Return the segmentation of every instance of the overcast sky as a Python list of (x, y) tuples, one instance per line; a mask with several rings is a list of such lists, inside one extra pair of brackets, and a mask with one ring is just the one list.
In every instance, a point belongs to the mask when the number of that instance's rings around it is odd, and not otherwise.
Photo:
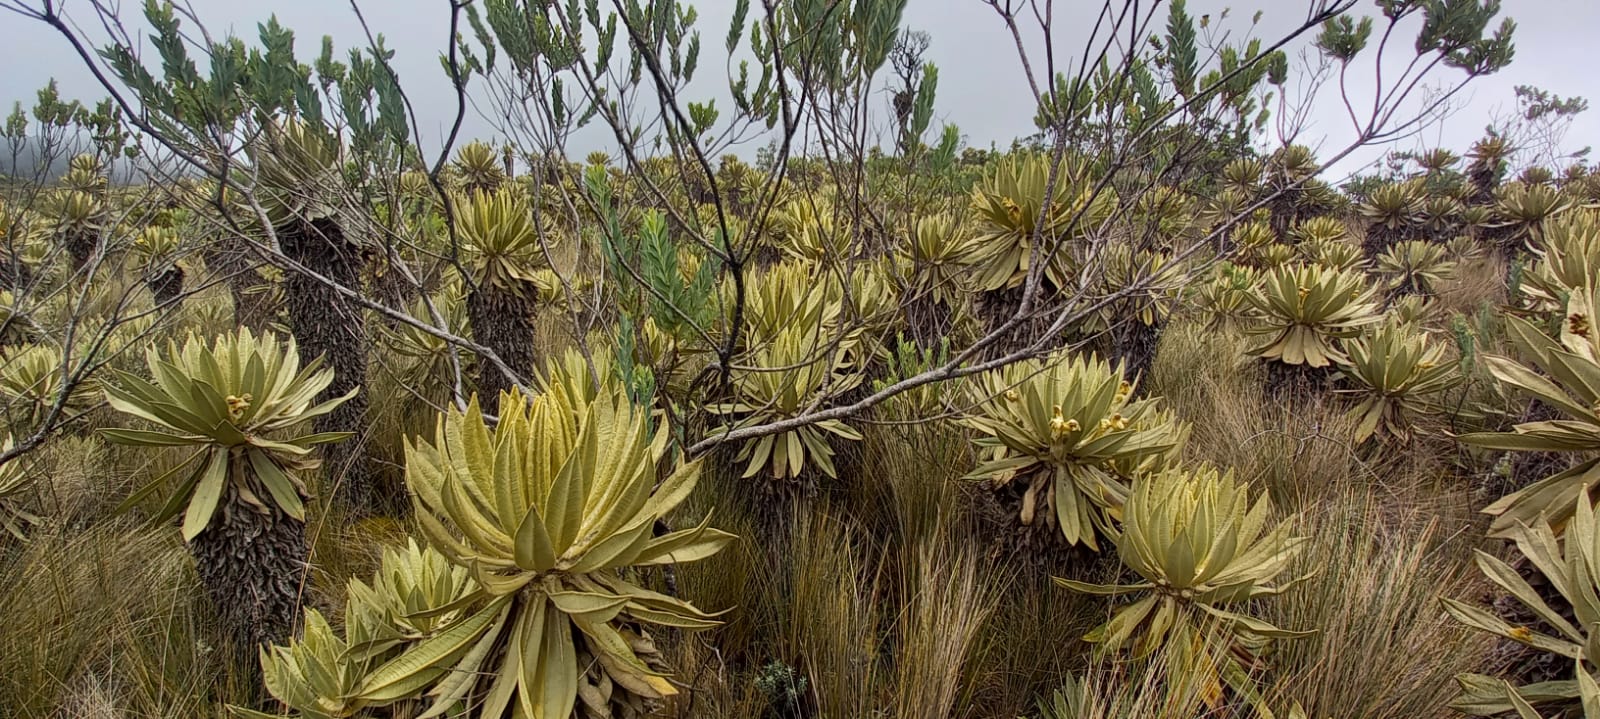
[[(910, 0), (902, 25), (930, 33), (933, 42), (926, 57), (941, 69), (935, 121), (957, 124), (972, 145), (983, 147), (1031, 133), (1034, 108), (1012, 39), (994, 10), (981, 0)], [(1421, 137), (1405, 140), (1404, 147), (1441, 145), (1463, 151), (1493, 116), (1514, 108), (1513, 87), (1530, 83), (1564, 96), (1579, 95), (1600, 103), (1600, 77), (1595, 51), (1600, 39), (1600, 0), (1505, 0), (1505, 14), (1517, 20), (1516, 59), (1509, 69), (1471, 84), (1454, 116)], [(448, 10), (445, 0), (366, 0), (361, 7), (374, 31), (385, 34), (403, 84), (414, 101), (425, 138), (436, 139), (453, 116), (453, 97), (436, 57), (446, 41)], [(67, 97), (92, 100), (105, 96), (62, 38), (46, 27), (0, 12), (0, 101), (31, 106), (35, 90), (54, 76)], [(257, 23), (272, 13), (297, 33), (297, 49), (304, 62), (315, 56), (323, 34), (332, 35), (340, 52), (366, 43), (349, 3), (332, 0), (191, 0), (213, 35), (232, 30), (254, 43)], [(1229, 3), (1190, 0), (1191, 15), (1213, 14), (1213, 29), (1227, 29), (1237, 36), (1249, 32), (1250, 17), (1259, 8), (1265, 13), (1254, 34), (1275, 38), (1305, 17), (1306, 0), (1246, 0), (1234, 4), (1226, 21), (1219, 18)], [(733, 0), (697, 0), (704, 48), (696, 90), (726, 95), (720, 55)], [(1303, 141), (1330, 150), (1347, 145), (1353, 133), (1342, 104), (1331, 92), (1314, 106)], [(1077, 53), (1092, 18), (1071, 14), (1101, 5), (1090, 0), (1056, 0), (1058, 52)], [(1581, 114), (1566, 141), (1573, 149), (1600, 141), (1600, 108)], [(571, 149), (574, 156), (606, 147), (606, 134), (597, 131), (578, 136)], [(1348, 85), (1358, 107), (1371, 102), (1372, 72), (1366, 71)], [(65, 0), (69, 15), (75, 10), (89, 37), (101, 37), (84, 0)], [(488, 122), (469, 116), (466, 128), (468, 136), (489, 134)], [(1338, 167), (1348, 172), (1380, 154), (1369, 150)], [(1446, 69), (1435, 76), (1438, 82), (1458, 80), (1458, 72)], [(133, 16), (141, 2), (123, 0), (124, 11)], [(1360, 3), (1359, 11), (1376, 11), (1369, 2)], [(1290, 52), (1309, 45), (1310, 34)], [(1409, 39), (1396, 44), (1401, 52), (1409, 48)], [(36, 6), (41, 0), (19, 0)]]

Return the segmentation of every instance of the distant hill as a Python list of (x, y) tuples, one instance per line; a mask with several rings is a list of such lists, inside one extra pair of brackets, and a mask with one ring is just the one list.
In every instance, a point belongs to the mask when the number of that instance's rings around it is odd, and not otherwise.
[[(0, 147), (0, 176), (32, 179), (38, 175), (41, 162), (37, 148), (27, 143), (22, 146), (14, 162), (9, 147)], [(67, 170), (71, 155), (65, 153), (62, 157), (55, 158), (45, 170), (45, 179), (54, 180)]]
[[(9, 145), (0, 144), (0, 179), (33, 182), (40, 176), (40, 166), (42, 161), (37, 148), (28, 143), (20, 148), (14, 162)], [(71, 158), (80, 152), (89, 151), (92, 147), (86, 142), (73, 142), (69, 140), (71, 150), (51, 159), (49, 166), (43, 169), (43, 178), (47, 183), (55, 181), (68, 170)], [(110, 177), (113, 184), (142, 181), (142, 177), (133, 171), (140, 161), (120, 159), (112, 162)], [(185, 171), (178, 174), (192, 174)]]

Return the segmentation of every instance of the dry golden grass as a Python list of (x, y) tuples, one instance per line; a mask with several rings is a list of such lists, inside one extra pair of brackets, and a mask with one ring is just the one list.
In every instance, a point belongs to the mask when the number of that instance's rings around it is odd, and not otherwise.
[(1240, 359), (1241, 339), (1237, 334), (1205, 332), (1191, 325), (1170, 328), (1166, 341), (1184, 351), (1164, 351), (1158, 360), (1154, 388), (1194, 425), (1187, 456), (1234, 467), (1269, 492), (1282, 511), (1297, 513), (1302, 534), (1310, 537), (1299, 570), (1315, 576), (1285, 596), (1261, 602), (1265, 618), (1281, 627), (1320, 629), (1313, 638), (1280, 643), (1267, 677), (1274, 707), (1300, 701), (1311, 716), (1374, 717), (1447, 716), (1455, 673), (1477, 669), (1490, 642), (1444, 617), (1437, 598), (1474, 592), (1483, 583), (1470, 559), (1482, 528), (1471, 507), (1470, 484), (1457, 475), (1449, 442), (1427, 437), (1410, 446), (1355, 446), (1338, 397), (1297, 397), (1280, 404), (1264, 398)]
[(0, 548), (0, 609), (12, 629), (0, 633), (0, 712), (17, 717), (81, 716), (166, 717), (212, 715), (218, 696), (236, 700), (253, 695), (252, 687), (233, 678), (224, 650), (211, 644), (205, 627), (208, 612), (185, 550), (170, 532), (153, 532), (126, 521), (107, 522), (81, 532), (38, 531), (26, 546)]
[(945, 719), (956, 707), (965, 687), (964, 670), (980, 630), (1002, 597), (994, 584), (982, 581), (987, 578), (974, 548), (962, 545), (959, 537), (932, 537), (918, 550), (918, 558), (903, 590), (909, 605), (897, 622), (894, 689), (895, 716), (911, 719)]
[[(832, 487), (811, 498), (756, 488), (757, 482), (732, 476), (736, 469), (722, 464), (708, 468), (690, 514), (715, 505), (718, 525), (744, 537), (714, 562), (679, 568), (682, 593), (709, 609), (734, 608), (725, 626), (675, 643), (671, 650), (697, 688), (691, 704), (681, 700), (672, 716), (748, 717), (785, 716), (794, 711), (815, 712), (807, 716), (869, 716), (944, 717), (967, 704), (980, 686), (972, 661), (982, 631), (1008, 584), (981, 555), (968, 530), (954, 482), (966, 466), (952, 458), (967, 452), (959, 434), (937, 426), (870, 426), (863, 451), (852, 452), (860, 477), (880, 477), (875, 486)], [(767, 695), (786, 668), (795, 672), (788, 688), (801, 694), (795, 707)]]
[(795, 653), (785, 663), (799, 668), (814, 693), (816, 712), (829, 717), (871, 716), (881, 699), (877, 691), (883, 684), (885, 638), (879, 632), (886, 604), (882, 599), (886, 581), (881, 563), (861, 545), (862, 534), (847, 521), (816, 510), (794, 522), (789, 547), (788, 603), (781, 640), (783, 646)]
[(1494, 641), (1491, 636), (1468, 628), (1443, 615), (1440, 597), (1478, 596), (1486, 582), (1471, 563), (1471, 552), (1481, 531), (1461, 515), (1462, 497), (1446, 494), (1413, 498), (1412, 507), (1399, 507), (1386, 496), (1353, 494), (1301, 516), (1301, 531), (1310, 538), (1297, 571), (1315, 574), (1297, 590), (1263, 606), (1268, 619), (1281, 626), (1317, 628), (1316, 636), (1281, 644), (1268, 694), (1302, 703), (1310, 716), (1336, 716), (1348, 719), (1400, 719), (1456, 716), (1446, 706), (1457, 690), (1452, 677), (1461, 672), (1481, 671)]
[(1505, 285), (1505, 259), (1490, 255), (1461, 262), (1453, 278), (1440, 284), (1437, 290), (1437, 302), (1445, 312), (1471, 315), (1486, 307), (1498, 307), (1505, 302), (1507, 289)]
[[(1347, 480), (1360, 473), (1360, 455), (1353, 441), (1353, 428), (1338, 397), (1304, 394), (1281, 401), (1267, 396), (1261, 389), (1260, 362), (1244, 355), (1251, 341), (1236, 330), (1213, 331), (1187, 321), (1170, 326), (1163, 339), (1163, 348), (1184, 348), (1160, 352), (1148, 391), (1165, 399), (1192, 429), (1184, 454), (1189, 461), (1204, 461), (1232, 468), (1242, 477), (1266, 489), (1280, 506), (1299, 507), (1342, 491)], [(1372, 478), (1359, 477), (1363, 484)]]
[(1228, 712), (1210, 708), (1198, 686), (1183, 681), (1172, 681), (1166, 652), (1159, 650), (1143, 661), (1133, 662), (1109, 658), (1099, 658), (1078, 674), (1065, 678), (1059, 687), (1040, 696), (1037, 715), (1044, 719), (1196, 719), (1229, 716)]

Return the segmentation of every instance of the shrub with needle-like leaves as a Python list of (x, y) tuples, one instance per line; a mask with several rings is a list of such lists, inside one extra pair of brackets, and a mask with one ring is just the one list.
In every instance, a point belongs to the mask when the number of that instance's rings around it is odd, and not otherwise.
[(1248, 485), (1212, 467), (1158, 471), (1136, 481), (1123, 509), (1121, 532), (1116, 541), (1120, 558), (1144, 581), (1126, 585), (1103, 585), (1056, 578), (1058, 584), (1074, 591), (1103, 596), (1142, 594), (1139, 600), (1118, 610), (1110, 620), (1084, 637), (1105, 652), (1116, 652), (1130, 646), (1137, 657), (1165, 648), (1173, 665), (1168, 670), (1186, 676), (1196, 672), (1215, 672), (1204, 683), (1214, 685), (1223, 680), (1241, 690), (1262, 647), (1269, 639), (1303, 637), (1311, 632), (1282, 629), (1241, 611), (1253, 599), (1279, 594), (1294, 586), (1297, 580), (1281, 581), (1305, 539), (1291, 536), (1288, 521), (1272, 525), (1273, 506), (1265, 497), (1251, 503)]
[[(503, 396), (497, 424), (491, 430), (474, 400), (464, 412), (452, 410), (441, 419), (434, 442), (407, 442), (407, 482), (414, 495), (419, 523), (431, 544), (454, 564), (468, 569), (479, 586), (458, 605), (464, 615), (369, 674), (361, 684), (361, 695), (374, 702), (429, 694), (433, 717), (457, 707), (474, 707), (477, 716), (570, 717), (580, 706), (586, 716), (644, 716), (651, 704), (675, 693), (645, 624), (701, 630), (717, 622), (685, 601), (649, 590), (641, 584), (636, 568), (695, 561), (715, 554), (733, 537), (702, 524), (655, 537), (654, 526), (690, 494), (700, 473), (700, 462), (683, 462), (658, 483), (657, 467), (666, 457), (667, 432), (655, 430), (648, 410), (631, 406), (621, 386), (608, 381), (587, 400), (579, 393), (548, 391), (529, 400), (516, 391)], [(582, 379), (550, 380), (550, 387), (569, 387)]]
[(975, 443), (992, 454), (967, 476), (991, 482), (996, 490), (1020, 495), (1019, 519), (1022, 525), (1054, 527), (1069, 545), (1081, 544), (1098, 551), (1097, 535), (1115, 536), (1115, 522), (1129, 493), (1128, 477), (1120, 475), (1113, 466), (1134, 467), (1143, 459), (1163, 456), (1182, 442), (1184, 434), (1174, 421), (1153, 423), (1146, 420), (1159, 417), (1159, 398), (1134, 399), (1134, 384), (1125, 378), (1123, 368), (1097, 358), (1056, 354), (1045, 359), (1020, 362), (983, 374), (977, 382), (977, 409), (962, 422), (980, 433)]
[(1506, 327), (1511, 343), (1532, 367), (1503, 356), (1485, 355), (1481, 360), (1496, 379), (1554, 409), (1560, 418), (1520, 423), (1509, 432), (1479, 432), (1458, 437), (1465, 444), (1496, 450), (1576, 453), (1580, 460), (1573, 466), (1497, 500), (1482, 510), (1493, 517), (1490, 536), (1505, 537), (1518, 526), (1548, 522), (1557, 527), (1564, 526), (1576, 496), (1593, 496), (1600, 487), (1600, 457), (1593, 456), (1600, 447), (1600, 334), (1595, 327), (1596, 292), (1592, 286), (1571, 295), (1559, 336), (1553, 338), (1522, 318), (1508, 317)]

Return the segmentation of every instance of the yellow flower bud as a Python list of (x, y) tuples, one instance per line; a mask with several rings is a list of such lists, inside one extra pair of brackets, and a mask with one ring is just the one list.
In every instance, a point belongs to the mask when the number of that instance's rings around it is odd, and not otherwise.
[(1067, 423), (1063, 416), (1060, 405), (1053, 406), (1052, 418), (1049, 423), (1052, 438), (1060, 438), (1067, 430)]
[(1006, 211), (1009, 222), (1015, 226), (1021, 226), (1023, 219), (1022, 208), (1014, 201), (1010, 198), (1002, 198), (1002, 204)]
[(228, 395), (225, 399), (230, 417), (236, 419), (240, 417), (246, 411), (250, 408), (253, 397), (249, 392), (241, 396)]

